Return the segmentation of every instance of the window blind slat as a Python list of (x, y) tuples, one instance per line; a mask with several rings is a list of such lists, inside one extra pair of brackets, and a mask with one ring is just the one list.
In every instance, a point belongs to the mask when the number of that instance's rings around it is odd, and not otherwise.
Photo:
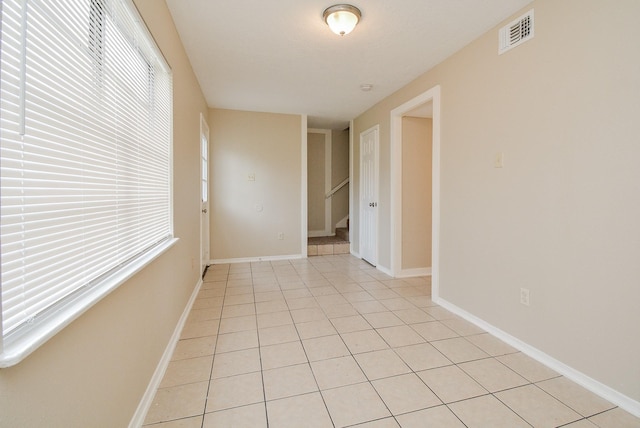
[[(2, 274), (1, 281), (2, 337), (12, 333), (47, 309), (141, 255), (162, 241), (172, 237), (171, 202), (171, 114), (172, 92), (170, 71), (129, 0), (63, 0), (56, 2), (28, 2), (25, 50), (22, 45), (22, 0), (4, 0), (2, 10), (2, 50), (0, 75), (1, 115), (1, 192)], [(24, 113), (21, 108), (20, 90), (24, 87)], [(24, 136), (20, 135), (22, 113), (24, 117)], [(21, 81), (23, 63), (26, 71), (25, 81)]]

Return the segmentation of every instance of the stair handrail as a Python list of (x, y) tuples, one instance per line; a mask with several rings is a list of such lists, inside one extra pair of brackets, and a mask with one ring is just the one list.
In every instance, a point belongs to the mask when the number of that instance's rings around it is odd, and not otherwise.
[(347, 184), (349, 183), (349, 177), (348, 177), (344, 180), (325, 195), (325, 199), (327, 199), (331, 197), (338, 191)]

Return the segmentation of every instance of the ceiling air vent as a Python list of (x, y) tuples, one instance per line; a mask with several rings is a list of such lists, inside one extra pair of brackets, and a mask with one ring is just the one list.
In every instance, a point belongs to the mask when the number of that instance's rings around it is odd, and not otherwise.
[(533, 38), (534, 36), (534, 14), (533, 9), (526, 13), (526, 14), (511, 22), (499, 30), (499, 48), (498, 53), (501, 54)]

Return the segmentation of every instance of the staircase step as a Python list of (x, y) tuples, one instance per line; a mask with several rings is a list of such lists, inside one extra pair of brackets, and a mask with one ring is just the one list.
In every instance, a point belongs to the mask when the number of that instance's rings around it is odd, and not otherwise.
[(336, 228), (336, 236), (339, 237), (345, 241), (349, 242), (349, 230), (346, 228)]
[(312, 244), (308, 245), (308, 256), (336, 255), (341, 254), (349, 254), (350, 250), (350, 244), (346, 242), (342, 243), (330, 244)]

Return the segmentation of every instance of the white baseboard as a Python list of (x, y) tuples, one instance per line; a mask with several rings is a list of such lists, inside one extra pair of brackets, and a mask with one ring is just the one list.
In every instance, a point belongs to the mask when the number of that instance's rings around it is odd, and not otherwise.
[(348, 215), (344, 217), (344, 218), (337, 222), (335, 227), (338, 228), (346, 228), (347, 226), (347, 222), (349, 218), (349, 215)]
[(307, 236), (311, 238), (316, 237), (322, 237), (331, 236), (335, 236), (335, 233), (331, 234), (331, 232), (330, 231), (322, 230), (317, 230), (313, 231), (308, 231), (308, 232)]
[(376, 268), (385, 274), (391, 277), (393, 277), (393, 275), (391, 271), (392, 270), (388, 268), (378, 264), (376, 267)]
[(129, 424), (129, 428), (137, 428), (141, 427), (151, 406), (157, 390), (163, 378), (179, 339), (183, 328), (190, 312), (203, 283), (201, 278), (197, 284), (178, 322), (152, 377), (142, 398)]
[(293, 260), (305, 258), (300, 254), (296, 254), (292, 255), (269, 256), (259, 257), (236, 258), (226, 259), (218, 259), (210, 260), (210, 265), (221, 264), (227, 264), (244, 263), (251, 262), (272, 261)]
[(505, 332), (449, 302), (439, 297), (434, 297), (433, 301), (439, 305), (474, 324), (496, 337), (546, 366), (578, 384), (597, 395), (623, 409), (637, 417), (640, 417), (640, 402), (633, 399), (592, 378), (552, 357), (536, 348)]
[(428, 268), (421, 268), (405, 269), (401, 270), (399, 274), (395, 277), (400, 278), (404, 278), (424, 276), (431, 276), (432, 272), (432, 268), (430, 267), (426, 267)]

